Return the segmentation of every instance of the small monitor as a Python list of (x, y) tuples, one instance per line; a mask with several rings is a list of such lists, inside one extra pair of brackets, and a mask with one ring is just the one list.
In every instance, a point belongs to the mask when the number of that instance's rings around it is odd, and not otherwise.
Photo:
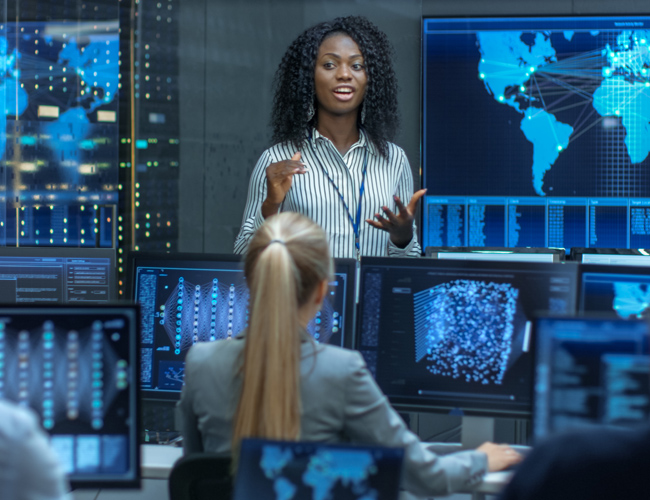
[(0, 306), (0, 397), (34, 409), (40, 416), (42, 425), (51, 437), (51, 442), (74, 488), (140, 487), (140, 471), (138, 431), (139, 411), (137, 344), (139, 329), (138, 309), (136, 305), (115, 305), (80, 306), (59, 305), (55, 306)]
[[(144, 398), (178, 400), (183, 383), (185, 354), (194, 343), (232, 338), (247, 326), (249, 292), (244, 276), (240, 255), (194, 254), (173, 254), (133, 252), (129, 258), (130, 296), (142, 306), (141, 381)], [(330, 288), (330, 292), (321, 310), (308, 326), (308, 330), (317, 341), (347, 347), (351, 346), (354, 326), (356, 261), (352, 259), (335, 259), (335, 276)]]
[(115, 282), (115, 249), (51, 247), (0, 247), (0, 304), (31, 303), (41, 305), (48, 305), (56, 303), (99, 304), (115, 300), (117, 296)]
[(620, 266), (589, 264), (584, 264), (580, 266), (581, 271), (578, 309), (580, 312), (608, 314), (626, 319), (646, 317), (650, 315), (650, 271), (647, 267), (631, 266)]
[(601, 264), (620, 265), (643, 266), (650, 266), (650, 251), (643, 249), (618, 249), (572, 248), (570, 256), (571, 260), (587, 264)]
[(497, 247), (493, 248), (479, 247), (427, 247), (425, 251), (427, 257), (442, 259), (467, 260), (481, 260), (517, 262), (546, 262), (551, 263), (565, 261), (565, 249), (541, 248), (505, 248)]
[(374, 500), (394, 500), (398, 498), (404, 452), (402, 448), (309, 442), (287, 442), (256, 439), (243, 439), (241, 446), (237, 475), (235, 481), (233, 500), (284, 498), (298, 500), (327, 499)]
[(570, 263), (557, 264), (382, 258), (363, 258), (361, 263), (359, 312), (356, 345), (381, 388), (394, 406), (407, 411), (439, 411), (481, 416), (527, 416), (531, 415), (532, 389), (531, 319), (539, 311), (553, 311), (559, 314), (572, 314), (575, 309), (578, 266)]
[(648, 350), (649, 323), (644, 320), (628, 320), (617, 318), (586, 317), (541, 317), (535, 321), (536, 355), (536, 374), (534, 412), (534, 435), (536, 439), (545, 437), (552, 432), (597, 425), (620, 427), (639, 425), (648, 421), (650, 406), (650, 358)]

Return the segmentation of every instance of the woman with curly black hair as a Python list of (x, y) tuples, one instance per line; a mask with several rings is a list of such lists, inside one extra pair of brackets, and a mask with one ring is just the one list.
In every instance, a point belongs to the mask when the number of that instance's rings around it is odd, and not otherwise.
[[(244, 252), (253, 233), (270, 216), (282, 211), (300, 212), (324, 227), (334, 257), (359, 257), (363, 255), (420, 256), (421, 249), (417, 239), (414, 214), (424, 189), (413, 194), (413, 181), (410, 166), (403, 150), (391, 142), (398, 130), (397, 83), (391, 60), (392, 48), (385, 34), (364, 17), (350, 16), (319, 24), (303, 32), (288, 48), (277, 71), (274, 84), (275, 95), (271, 120), (275, 145), (263, 153), (253, 172), (241, 230), (235, 242), (235, 252)], [(409, 197), (408, 204), (401, 202)]]

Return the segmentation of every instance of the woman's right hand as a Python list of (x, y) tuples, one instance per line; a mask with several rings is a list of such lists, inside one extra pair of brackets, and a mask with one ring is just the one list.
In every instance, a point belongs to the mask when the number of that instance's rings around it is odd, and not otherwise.
[(301, 154), (299, 151), (294, 154), (290, 160), (285, 160), (270, 164), (266, 170), (267, 192), (267, 196), (262, 206), (262, 216), (266, 218), (277, 213), (289, 190), (292, 184), (293, 175), (298, 174), (303, 174), (307, 171), (304, 165), (300, 160)]
[(523, 459), (522, 455), (506, 444), (499, 445), (491, 442), (486, 442), (477, 448), (477, 450), (486, 453), (488, 460), (488, 470), (491, 472), (502, 470), (518, 463)]

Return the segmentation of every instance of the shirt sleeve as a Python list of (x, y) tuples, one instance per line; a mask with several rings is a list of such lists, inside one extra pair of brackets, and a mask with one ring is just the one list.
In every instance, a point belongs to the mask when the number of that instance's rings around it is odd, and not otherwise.
[(69, 500), (67, 480), (57, 457), (50, 445), (46, 434), (40, 427), (32, 411), (21, 408), (10, 408), (4, 405), (0, 412), (2, 423), (0, 427), (0, 481), (2, 493), (0, 497), (29, 500)]
[(247, 200), (242, 221), (242, 226), (234, 244), (234, 253), (239, 254), (245, 253), (249, 242), (255, 232), (264, 222), (264, 218), (261, 211), (263, 202), (266, 198), (267, 189), (266, 180), (266, 169), (271, 163), (271, 156), (268, 150), (262, 154), (253, 171), (250, 179)]
[(192, 369), (194, 365), (192, 360), (193, 348), (188, 351), (186, 358), (185, 367), (184, 383), (181, 394), (181, 398), (177, 404), (175, 416), (176, 424), (176, 429), (181, 433), (183, 446), (183, 451), (185, 455), (191, 453), (204, 452), (202, 436), (198, 427), (198, 420), (192, 405), (193, 397), (192, 393), (193, 387), (193, 378)]
[(373, 443), (383, 446), (403, 448), (405, 453), (402, 485), (407, 491), (418, 496), (445, 495), (460, 491), (469, 491), (480, 484), (487, 469), (487, 457), (485, 453), (474, 451), (467, 451), (440, 456), (435, 453), (413, 433), (409, 431), (401, 418), (388, 402), (369, 372), (361, 355), (355, 351), (350, 364), (351, 373), (346, 388), (345, 423), (345, 432), (353, 441)]
[[(400, 166), (402, 174), (398, 185), (396, 194), (404, 204), (408, 203), (413, 195), (413, 179), (410, 165), (405, 153), (400, 149), (400, 154), (402, 159)], [(388, 237), (388, 244), (387, 253), (389, 257), (420, 257), (422, 253), (421, 247), (418, 241), (417, 232), (417, 226), (414, 220), (413, 225), (413, 237), (410, 243), (405, 248), (398, 248)]]

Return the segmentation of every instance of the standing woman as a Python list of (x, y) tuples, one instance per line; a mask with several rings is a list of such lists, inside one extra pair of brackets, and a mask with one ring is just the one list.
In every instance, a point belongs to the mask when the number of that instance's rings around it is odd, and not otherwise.
[(418, 202), (426, 190), (413, 193), (412, 173), (404, 151), (391, 142), (398, 130), (397, 83), (391, 60), (392, 49), (386, 35), (366, 18), (351, 16), (319, 24), (303, 32), (288, 48), (276, 73), (272, 121), (275, 145), (262, 154), (252, 174), (241, 230), (235, 242), (235, 253), (243, 253), (255, 231), (269, 217), (280, 212), (291, 211), (305, 214), (325, 229), (333, 257), (387, 256), (421, 256), (421, 248), (418, 242), (414, 216)]
[(283, 213), (269, 219), (255, 234), (246, 253), (244, 270), (250, 291), (250, 312), (249, 327), (233, 339), (194, 344), (186, 357), (184, 385), (177, 413), (185, 453), (206, 451), (223, 453), (238, 449), (241, 439), (247, 437), (324, 442), (348, 441), (404, 448), (403, 488), (417, 495), (434, 495), (469, 489), (481, 482), (484, 472), (503, 468), (520, 460), (519, 455), (508, 446), (486, 443), (476, 450), (441, 456), (436, 455), (409, 430), (378, 387), (359, 352), (314, 342), (305, 328), (320, 308), (327, 293), (332, 267), (326, 235), (320, 227), (304, 216), (294, 213)]

